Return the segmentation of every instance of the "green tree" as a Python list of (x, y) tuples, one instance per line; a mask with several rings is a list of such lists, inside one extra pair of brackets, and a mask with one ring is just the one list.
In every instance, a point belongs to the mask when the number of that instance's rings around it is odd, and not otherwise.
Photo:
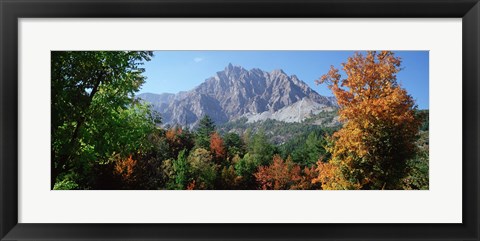
[[(142, 74), (145, 70), (139, 66), (145, 61), (151, 60), (152, 52), (123, 51), (52, 51), (51, 56), (51, 88), (52, 92), (51, 133), (52, 138), (51, 157), (51, 181), (52, 189), (58, 177), (62, 178), (71, 172), (80, 173), (79, 182), (91, 182), (93, 178), (90, 174), (94, 163), (107, 163), (117, 154), (125, 156), (142, 146), (147, 133), (153, 128), (157, 118), (151, 113), (149, 108), (134, 100), (134, 94), (146, 80)], [(77, 183), (84, 189), (88, 184)]]
[(416, 112), (417, 118), (418, 118), (422, 121), (421, 124), (420, 130), (423, 131), (428, 131), (429, 129), (429, 110), (419, 110)]
[(242, 140), (240, 136), (238, 134), (231, 132), (230, 132), (224, 135), (224, 143), (227, 149), (227, 153), (229, 158), (231, 159), (232, 158), (236, 155), (243, 156), (245, 152), (245, 145)]
[(315, 164), (326, 152), (323, 146), (326, 144), (324, 138), (318, 136), (316, 133), (312, 132), (308, 136), (305, 143), (306, 149), (308, 150), (308, 154), (307, 159), (305, 165), (307, 166), (311, 166)]
[(249, 153), (248, 153), (244, 155), (244, 157), (237, 161), (234, 165), (236, 174), (241, 177), (240, 182), (240, 184), (241, 188), (246, 189), (256, 189), (256, 181), (254, 175), (254, 174), (257, 170), (257, 168), (262, 165), (259, 161), (259, 159), (254, 157), (254, 156)]
[(249, 151), (248, 151), (255, 160), (255, 162), (261, 165), (268, 165), (272, 160), (273, 155), (275, 152), (275, 148), (268, 140), (266, 136), (263, 131), (260, 131), (254, 135), (251, 142), (249, 147)]
[(195, 142), (197, 148), (209, 149), (210, 143), (210, 138), (211, 134), (215, 131), (215, 125), (213, 120), (207, 115), (206, 115), (200, 120), (199, 125), (197, 131)]
[(214, 162), (211, 153), (207, 150), (202, 148), (198, 148), (191, 152), (188, 158), (188, 162), (190, 167), (190, 173), (195, 184), (195, 189), (214, 189), (215, 179), (216, 179), (218, 166)]
[(228, 167), (224, 166), (220, 174), (220, 179), (219, 188), (225, 190), (230, 190), (235, 189), (237, 188), (237, 184), (238, 176), (237, 176), (233, 165), (231, 165), (227, 168)]
[(181, 150), (179, 154), (177, 159), (173, 161), (173, 184), (168, 188), (183, 190), (187, 185), (189, 180), (188, 173), (190, 168), (188, 162), (185, 150)]
[(420, 134), (419, 140), (417, 141), (418, 151), (415, 157), (407, 161), (407, 171), (408, 175), (403, 180), (405, 189), (414, 190), (429, 190), (429, 140), (428, 142), (429, 132), (427, 131), (421, 131)]
[[(240, 186), (244, 189), (256, 189), (256, 182), (254, 174), (259, 166), (265, 165), (269, 165), (275, 152), (275, 148), (268, 140), (266, 136), (263, 131), (259, 131), (250, 138), (246, 139), (248, 152), (243, 156), (240, 160), (236, 161), (234, 165), (236, 174), (241, 177)], [(249, 130), (246, 135), (248, 137), (251, 135)]]

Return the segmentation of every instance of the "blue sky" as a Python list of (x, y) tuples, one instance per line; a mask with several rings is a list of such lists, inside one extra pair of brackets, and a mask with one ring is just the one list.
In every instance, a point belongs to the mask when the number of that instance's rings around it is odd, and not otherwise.
[[(333, 95), (326, 85), (315, 85), (314, 81), (327, 72), (332, 64), (339, 69), (341, 63), (346, 62), (349, 56), (353, 55), (355, 51), (155, 51), (152, 60), (144, 64), (147, 79), (139, 93), (176, 93), (193, 89), (206, 79), (213, 76), (219, 71), (223, 70), (228, 64), (239, 65), (249, 70), (253, 68), (259, 68), (266, 71), (271, 71), (275, 69), (282, 69), (289, 75), (296, 75), (321, 95), (329, 96)], [(395, 51), (395, 55), (402, 58), (402, 69), (397, 75), (397, 80), (415, 100), (420, 109), (428, 109), (429, 103), (429, 51)]]

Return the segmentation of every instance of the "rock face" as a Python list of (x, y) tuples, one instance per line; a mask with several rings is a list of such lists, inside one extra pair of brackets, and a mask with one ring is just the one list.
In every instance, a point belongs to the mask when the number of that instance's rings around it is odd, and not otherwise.
[(271, 72), (266, 72), (256, 68), (249, 70), (230, 64), (222, 71), (217, 72), (215, 76), (210, 78), (192, 90), (175, 94), (152, 94), (148, 93), (140, 94), (138, 97), (152, 104), (153, 108), (161, 114), (164, 124), (188, 126), (195, 127), (204, 115), (209, 115), (218, 125), (242, 117), (247, 117), (250, 122), (265, 120), (269, 118), (289, 122), (299, 122), (311, 115), (334, 109), (336, 105), (335, 99), (319, 95), (304, 82), (300, 80), (294, 75), (289, 76), (281, 70), (275, 70)]

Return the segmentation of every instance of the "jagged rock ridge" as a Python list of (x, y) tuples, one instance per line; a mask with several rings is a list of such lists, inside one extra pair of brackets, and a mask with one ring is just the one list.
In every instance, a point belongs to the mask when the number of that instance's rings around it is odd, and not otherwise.
[(201, 84), (192, 90), (173, 94), (154, 94), (148, 93), (140, 94), (139, 98), (151, 103), (154, 109), (160, 113), (163, 120), (163, 124), (178, 125), (193, 127), (197, 125), (199, 120), (205, 115), (209, 115), (218, 125), (242, 117), (247, 117), (250, 122), (273, 119), (289, 122), (299, 122), (313, 114), (334, 109), (336, 105), (335, 100), (330, 97), (321, 96), (295, 75), (289, 76), (281, 70), (276, 70), (268, 72), (256, 68), (247, 70), (240, 66), (229, 65), (222, 71), (217, 72), (215, 76), (207, 79)]

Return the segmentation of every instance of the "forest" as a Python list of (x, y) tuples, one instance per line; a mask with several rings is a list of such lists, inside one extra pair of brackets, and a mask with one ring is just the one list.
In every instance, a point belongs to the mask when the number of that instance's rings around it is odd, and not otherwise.
[(51, 189), (56, 190), (429, 190), (429, 115), (428, 110), (419, 110), (413, 99), (397, 81), (396, 75), (401, 69), (401, 60), (389, 51), (358, 53), (350, 57), (340, 67), (346, 76), (342, 77), (340, 70), (332, 66), (329, 72), (319, 78), (315, 84), (327, 84), (338, 102), (338, 111), (321, 114), (315, 118), (332, 118), (338, 116), (339, 124), (332, 126), (311, 125), (310, 120), (295, 124), (269, 120), (259, 123), (248, 123), (244, 120), (218, 125), (206, 114), (195, 128), (162, 125), (162, 117), (147, 104), (135, 97), (146, 80), (142, 63), (153, 58), (153, 52), (145, 51), (51, 51)]

